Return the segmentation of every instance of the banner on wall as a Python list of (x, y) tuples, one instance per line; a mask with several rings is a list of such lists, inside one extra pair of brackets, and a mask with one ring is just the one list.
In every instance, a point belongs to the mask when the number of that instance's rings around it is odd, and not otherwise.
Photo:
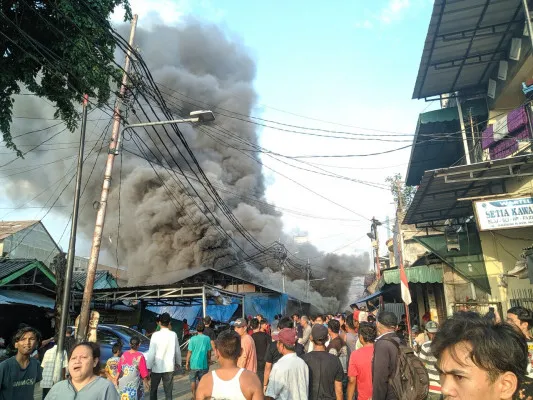
[(478, 201), (474, 201), (474, 209), (479, 230), (482, 231), (525, 227), (533, 225), (533, 197), (526, 197), (494, 200)]

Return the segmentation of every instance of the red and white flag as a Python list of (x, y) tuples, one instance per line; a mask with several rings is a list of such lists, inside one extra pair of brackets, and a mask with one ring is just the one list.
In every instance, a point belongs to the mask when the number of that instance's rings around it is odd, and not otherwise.
[(412, 301), (408, 283), (408, 281), (405, 270), (403, 266), (403, 262), (401, 262), (399, 267), (400, 275), (401, 295), (403, 302), (407, 305), (409, 305)]

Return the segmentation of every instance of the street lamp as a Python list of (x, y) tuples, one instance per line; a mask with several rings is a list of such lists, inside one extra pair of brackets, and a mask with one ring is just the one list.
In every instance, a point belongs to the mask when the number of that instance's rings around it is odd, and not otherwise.
[(199, 110), (190, 112), (190, 118), (172, 120), (152, 122), (137, 123), (128, 125), (123, 128), (118, 138), (118, 142), (117, 146), (115, 150), (115, 155), (118, 155), (124, 132), (129, 129), (139, 127), (158, 126), (171, 124), (176, 123), (205, 123), (214, 121), (215, 119), (214, 113), (210, 110)]
[[(156, 126), (181, 123), (202, 123), (214, 121), (215, 117), (212, 111), (208, 110), (198, 110), (190, 113), (190, 118), (162, 121), (137, 123), (128, 125), (122, 128), (120, 133), (117, 125), (115, 132), (117, 136), (116, 146), (111, 142), (104, 178), (103, 188), (101, 194), (96, 220), (91, 250), (87, 270), (87, 276), (80, 313), (79, 323), (77, 329), (76, 335), (79, 340), (85, 340), (88, 330), (90, 310), (90, 305), (93, 292), (94, 280), (96, 272), (106, 211), (106, 207), (108, 202), (109, 189), (114, 158), (119, 152), (123, 134), (128, 129), (139, 127)], [(62, 311), (68, 310), (64, 303)], [(61, 326), (62, 330), (66, 329), (66, 326)], [(70, 286), (68, 290), (70, 293)]]

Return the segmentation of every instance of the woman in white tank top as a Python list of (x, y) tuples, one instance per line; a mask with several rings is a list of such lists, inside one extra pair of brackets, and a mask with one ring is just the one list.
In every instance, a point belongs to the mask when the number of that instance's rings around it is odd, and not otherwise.
[(232, 379), (227, 381), (220, 379), (216, 373), (216, 371), (212, 371), (213, 386), (211, 398), (216, 400), (220, 399), (229, 400), (246, 400), (246, 399), (242, 392), (240, 385), (240, 376), (244, 370), (242, 367)]

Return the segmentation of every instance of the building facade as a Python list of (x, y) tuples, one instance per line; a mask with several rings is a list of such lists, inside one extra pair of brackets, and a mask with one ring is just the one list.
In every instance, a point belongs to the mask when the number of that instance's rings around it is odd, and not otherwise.
[(526, 15), (528, 11), (520, 0), (505, 0), (497, 2), (469, 1), (454, 3), (436, 0), (431, 19), (412, 98), (440, 101), (441, 109), (420, 114), (405, 183), (419, 188), (403, 220), (403, 224), (437, 232), (418, 235), (414, 239), (443, 262), (443, 281), (448, 313), (461, 309), (470, 309), (485, 313), (492, 307), (501, 314), (517, 303), (533, 309), (533, 260), (530, 248), (533, 244), (533, 156), (531, 149), (533, 137), (532, 110), (533, 78), (532, 35), (529, 31)]

